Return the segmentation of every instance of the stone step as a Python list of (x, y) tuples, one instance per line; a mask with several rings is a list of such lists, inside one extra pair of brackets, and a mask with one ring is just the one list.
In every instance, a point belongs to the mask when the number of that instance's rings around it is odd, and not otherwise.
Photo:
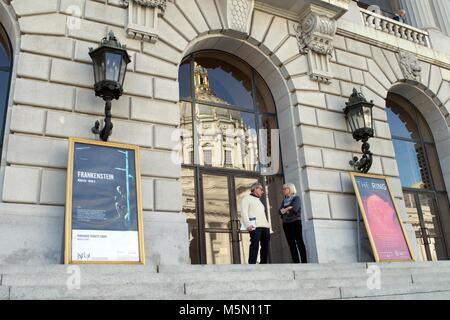
[[(115, 284), (119, 285), (134, 284), (144, 284), (172, 282), (181, 282), (216, 281), (220, 282), (237, 281), (243, 281), (247, 280), (252, 281), (279, 280), (294, 280), (294, 272), (280, 273), (270, 272), (264, 271), (252, 273), (225, 272), (223, 273), (177, 273), (179, 274), (171, 273), (167, 274), (157, 273), (140, 273), (136, 272), (128, 274), (101, 274), (97, 272), (88, 272), (82, 271), (80, 274), (80, 285), (107, 284)], [(7, 274), (2, 276), (0, 284), (4, 286), (62, 286), (73, 279), (71, 274)]]
[[(185, 292), (189, 295), (196, 295), (209, 294), (214, 297), (216, 293), (225, 292), (246, 292), (294, 290), (304, 291), (308, 291), (312, 292), (319, 289), (330, 288), (355, 288), (368, 287), (368, 282), (366, 278), (349, 278), (345, 279), (321, 279), (299, 280), (266, 280), (262, 282), (243, 281), (239, 282), (202, 281), (197, 282), (185, 283)], [(394, 285), (399, 287), (413, 285), (410, 275), (399, 276), (389, 277), (384, 280), (384, 284)], [(426, 286), (426, 281), (422, 283)], [(383, 281), (380, 283), (383, 285)]]
[(450, 269), (450, 261), (440, 261), (432, 263), (426, 262), (409, 262), (369, 264), (364, 263), (342, 264), (278, 264), (256, 265), (166, 265), (159, 266), (149, 265), (142, 266), (138, 265), (52, 265), (30, 266), (4, 265), (0, 265), (0, 274), (67, 274), (70, 267), (79, 267), (81, 271), (110, 274), (118, 274), (123, 273), (127, 274), (132, 272), (147, 273), (185, 273), (228, 272), (247, 272), (264, 271), (268, 272), (272, 271), (279, 272), (294, 271), (299, 274), (302, 272), (338, 272), (342, 274), (356, 272), (364, 272), (368, 266), (376, 266), (382, 270), (425, 270), (428, 272), (432, 270), (439, 272), (446, 269)]
[(178, 283), (129, 284), (119, 286), (115, 285), (94, 285), (84, 286), (79, 290), (70, 290), (63, 286), (24, 286), (0, 287), (0, 299), (7, 299), (105, 299), (202, 299), (212, 299), (222, 300), (226, 299), (239, 300), (254, 300), (269, 299), (274, 300), (297, 299), (301, 300), (308, 299), (349, 299), (387, 297), (394, 299), (399, 295), (412, 295), (428, 293), (430, 297), (439, 292), (450, 292), (450, 281), (442, 281), (438, 283), (409, 283), (398, 280), (387, 285), (382, 284), (381, 289), (368, 289), (367, 284), (353, 283), (334, 283), (332, 287), (327, 287), (328, 283), (318, 282), (317, 286), (309, 287), (300, 281), (280, 280), (268, 280), (263, 283), (253, 282), (202, 282), (182, 284)]
[(186, 273), (199, 272), (203, 273), (208, 272), (244, 272), (267, 271), (283, 272), (301, 270), (307, 271), (332, 270), (359, 270), (357, 269), (365, 270), (367, 266), (366, 264), (267, 264), (263, 265), (257, 264), (255, 265), (181, 265), (177, 266), (173, 265), (163, 265), (159, 266), (159, 272), (164, 273), (177, 273), (181, 272)]
[(79, 267), (81, 271), (97, 273), (116, 274), (125, 274), (137, 272), (142, 273), (157, 273), (157, 266), (153, 265), (89, 265), (64, 265), (38, 265), (34, 266), (30, 265), (0, 265), (0, 274), (67, 274), (72, 272), (73, 268)]
[(83, 299), (99, 297), (110, 299), (126, 299), (131, 296), (140, 297), (146, 297), (146, 299), (171, 299), (175, 296), (179, 296), (184, 294), (184, 285), (181, 283), (156, 283), (145, 285), (136, 285), (136, 284), (120, 286), (114, 285), (103, 285), (99, 286), (93, 285), (71, 290), (64, 286), (58, 286), (10, 287), (10, 300), (47, 300), (70, 299)]
[(342, 297), (343, 299), (352, 298), (378, 297), (385, 296), (402, 295), (406, 294), (427, 293), (445, 291), (450, 291), (450, 281), (443, 281), (438, 283), (415, 283), (407, 285), (403, 285), (399, 286), (394, 284), (386, 285), (382, 285), (380, 289), (374, 289), (372, 290), (366, 287), (368, 286), (354, 287), (346, 287), (340, 288)]
[(305, 290), (277, 290), (254, 292), (231, 292), (227, 291), (214, 293), (214, 295), (208, 294), (187, 294), (185, 299), (194, 300), (234, 300), (238, 301), (245, 300), (314, 300), (323, 300), (340, 299), (341, 296), (339, 288), (319, 288), (315, 290), (303, 289)]
[[(294, 273), (296, 279), (325, 279), (329, 278), (334, 279), (360, 277), (368, 277), (375, 273), (371, 270), (367, 269), (358, 269), (356, 270), (347, 271), (337, 270), (311, 270), (303, 271), (295, 270)], [(402, 275), (408, 274), (409, 275), (417, 274), (418, 275), (423, 274), (427, 274), (444, 275), (450, 272), (450, 268), (436, 268), (438, 269), (414, 267), (416, 268), (402, 268), (398, 269), (390, 268), (380, 268), (379, 270), (381, 277), (387, 276)]]
[[(294, 280), (294, 274), (296, 280), (319, 285), (321, 283), (349, 283), (356, 281), (363, 283), (372, 276), (363, 269), (359, 269), (352, 272), (344, 272), (325, 270), (305, 271), (267, 272), (269, 271), (237, 272), (229, 271), (225, 272), (185, 273), (155, 273), (139, 272), (139, 270), (132, 270), (127, 273), (123, 272), (115, 273), (111, 270), (82, 269), (80, 273), (82, 285), (100, 284), (115, 284), (120, 285), (136, 283), (137, 284), (147, 284), (159, 282), (163, 283), (172, 281), (177, 282), (200, 282), (209, 281), (216, 282), (239, 281), (290, 280)], [(62, 273), (52, 274), (46, 273), (30, 274), (15, 273), (17, 274), (6, 274), (1, 276), (0, 283), (4, 286), (36, 286), (65, 285), (67, 281), (74, 278), (72, 274)], [(436, 274), (441, 279), (450, 279), (450, 270), (442, 268), (432, 273), (430, 268), (420, 269), (402, 269), (398, 270), (390, 268), (386, 269), (380, 271), (381, 281), (390, 282), (396, 278), (411, 282), (411, 278), (415, 279), (415, 282), (431, 282), (436, 281)]]
[(392, 295), (361, 298), (347, 299), (350, 300), (450, 300), (450, 291), (439, 291), (437, 292), (418, 293), (408, 294)]

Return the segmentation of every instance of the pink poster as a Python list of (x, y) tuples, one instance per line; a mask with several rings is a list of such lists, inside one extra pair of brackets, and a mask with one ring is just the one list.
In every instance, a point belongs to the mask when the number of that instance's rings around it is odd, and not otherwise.
[(413, 260), (405, 234), (385, 178), (381, 177), (356, 174), (352, 174), (353, 182), (367, 230), (368, 235), (372, 245), (376, 261), (409, 261)]

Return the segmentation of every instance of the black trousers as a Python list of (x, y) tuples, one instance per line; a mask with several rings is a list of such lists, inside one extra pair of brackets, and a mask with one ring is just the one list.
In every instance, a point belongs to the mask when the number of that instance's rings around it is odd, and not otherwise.
[(249, 257), (248, 264), (256, 264), (258, 253), (259, 248), (259, 244), (261, 244), (260, 257), (260, 264), (267, 264), (268, 260), (269, 249), (270, 243), (270, 228), (257, 228), (250, 232), (250, 242)]
[(302, 263), (307, 263), (307, 257), (305, 245), (303, 240), (302, 231), (302, 225), (300, 220), (288, 223), (283, 223), (283, 227), (287, 240), (291, 252), (292, 258), (294, 263), (300, 263), (299, 255), (298, 252), (300, 252), (301, 260)]

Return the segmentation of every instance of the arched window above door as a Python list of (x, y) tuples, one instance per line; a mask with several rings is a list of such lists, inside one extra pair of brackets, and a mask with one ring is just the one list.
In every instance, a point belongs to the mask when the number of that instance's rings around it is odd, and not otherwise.
[[(183, 164), (192, 164), (247, 171), (260, 172), (264, 169), (259, 148), (263, 134), (267, 133), (267, 138), (264, 142), (266, 146), (267, 157), (271, 156), (271, 140), (270, 130), (277, 129), (277, 122), (274, 101), (269, 89), (259, 74), (245, 62), (231, 55), (216, 51), (197, 52), (186, 57), (179, 69), (180, 107), (183, 148), (182, 156)], [(210, 145), (212, 149), (211, 157), (205, 157), (202, 148), (206, 143)], [(194, 153), (189, 152), (188, 145), (194, 145)], [(259, 131), (264, 128), (268, 131)]]

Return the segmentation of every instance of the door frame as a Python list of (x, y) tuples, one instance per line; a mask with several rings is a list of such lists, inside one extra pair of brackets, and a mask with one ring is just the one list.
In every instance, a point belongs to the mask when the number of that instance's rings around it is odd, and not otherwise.
[[(197, 224), (199, 235), (199, 244), (198, 242), (200, 264), (207, 264), (206, 253), (206, 232), (219, 233), (230, 233), (232, 254), (232, 264), (241, 264), (242, 262), (240, 258), (240, 245), (241, 237), (240, 222), (237, 213), (235, 178), (242, 178), (255, 179), (264, 185), (264, 178), (257, 172), (237, 171), (226, 170), (218, 168), (197, 167), (195, 168), (196, 172), (196, 185), (197, 219)], [(205, 224), (204, 191), (203, 186), (203, 175), (226, 177), (229, 194), (228, 198), (230, 211), (230, 220), (228, 229), (206, 229)]]

